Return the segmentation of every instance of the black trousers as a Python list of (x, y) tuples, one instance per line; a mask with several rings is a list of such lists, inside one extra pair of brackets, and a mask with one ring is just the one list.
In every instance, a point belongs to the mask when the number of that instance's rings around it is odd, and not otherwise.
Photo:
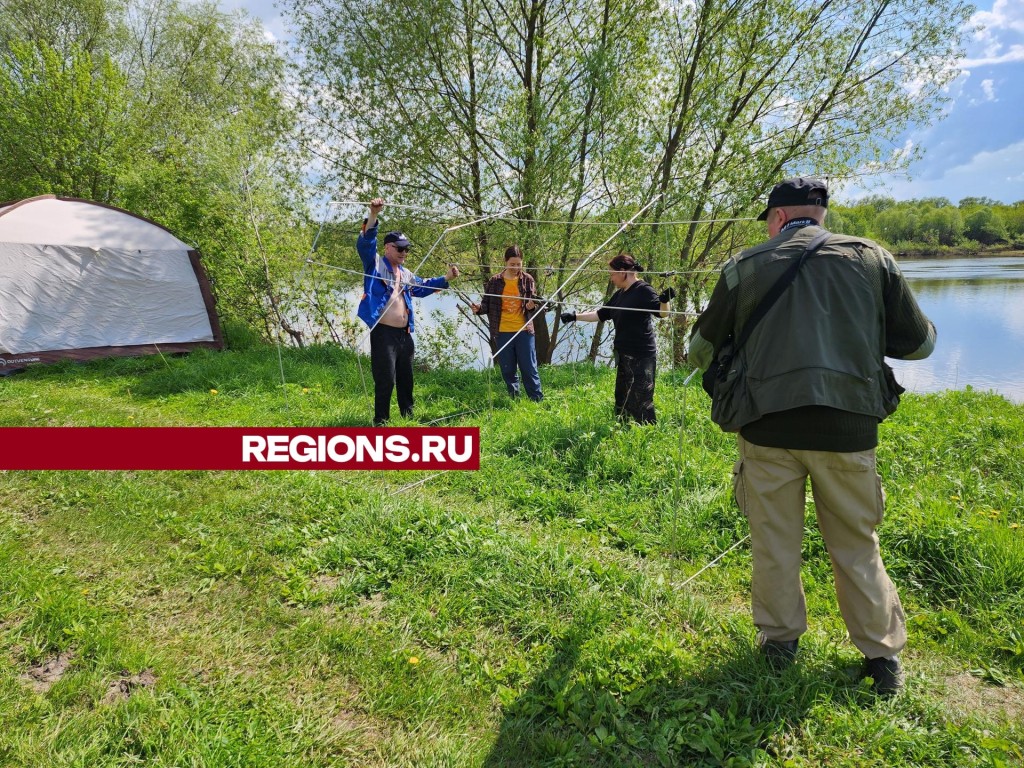
[(413, 415), (413, 370), (414, 344), (412, 335), (407, 328), (398, 328), (378, 324), (370, 333), (370, 348), (371, 366), (374, 385), (374, 425), (380, 425), (390, 419), (390, 405), (392, 393), (397, 387), (397, 399), (400, 413), (407, 418)]
[(653, 400), (656, 370), (656, 356), (637, 357), (621, 353), (616, 353), (617, 371), (615, 386), (615, 413), (618, 418), (623, 419), (628, 415), (641, 424), (652, 424), (657, 422)]

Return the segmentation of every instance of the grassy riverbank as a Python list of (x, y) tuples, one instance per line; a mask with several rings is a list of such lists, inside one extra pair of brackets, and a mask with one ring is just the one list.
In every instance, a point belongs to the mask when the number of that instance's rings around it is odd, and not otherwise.
[(899, 259), (951, 259), (974, 258), (1003, 258), (1024, 256), (1024, 252), (1019, 245), (1008, 245), (986, 246), (975, 243), (973, 247), (959, 246), (946, 246), (933, 244), (900, 242), (888, 249)]
[[(1024, 682), (1024, 407), (978, 392), (910, 397), (884, 426), (880, 454), (890, 510), (879, 534), (910, 618), (907, 692), (879, 703), (854, 676), (860, 657), (847, 640), (834, 600), (828, 559), (816, 531), (805, 538), (805, 583), (812, 622), (795, 669), (773, 675), (756, 656), (747, 605), (750, 565), (745, 544), (684, 586), (688, 578), (747, 533), (731, 499), (732, 440), (710, 424), (705, 394), (669, 370), (658, 378), (659, 426), (618, 428), (610, 420), (612, 371), (582, 366), (543, 370), (546, 402), (509, 404), (494, 373), (434, 371), (417, 375), (418, 416), (422, 422), (470, 409), (481, 411), (449, 423), (480, 424), (484, 457), (479, 473), (453, 472), (408, 489), (430, 473), (236, 472), (3, 472), (0, 547), (0, 766), (513, 766), (558, 765), (998, 766), (1022, 763)], [(365, 425), (371, 409), (352, 355), (321, 347), (284, 352), (284, 387), (274, 349), (51, 367), (0, 380), (0, 425)]]

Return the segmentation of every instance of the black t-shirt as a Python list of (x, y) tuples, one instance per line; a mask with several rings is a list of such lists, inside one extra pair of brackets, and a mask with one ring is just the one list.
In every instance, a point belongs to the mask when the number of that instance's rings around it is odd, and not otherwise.
[(661, 310), (658, 295), (652, 287), (643, 280), (639, 280), (628, 289), (615, 291), (606, 305), (597, 311), (598, 317), (603, 321), (612, 320), (615, 330), (614, 349), (624, 354), (640, 357), (656, 356), (656, 343), (653, 329), (652, 314)]

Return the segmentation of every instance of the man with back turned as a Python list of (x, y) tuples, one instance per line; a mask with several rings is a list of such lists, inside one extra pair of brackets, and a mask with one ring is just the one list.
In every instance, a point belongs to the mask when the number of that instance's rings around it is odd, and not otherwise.
[[(724, 429), (737, 432), (739, 455), (732, 474), (736, 500), (750, 524), (753, 562), (752, 609), (761, 651), (773, 666), (782, 667), (795, 660), (799, 638), (807, 629), (806, 610), (800, 575), (806, 480), (810, 477), (817, 522), (831, 558), (839, 607), (853, 643), (865, 655), (864, 670), (879, 695), (891, 696), (903, 686), (903, 672), (898, 657), (906, 642), (906, 622), (897, 592), (882, 563), (876, 529), (883, 517), (884, 495), (876, 468), (877, 424), (894, 409), (898, 394), (882, 358), (923, 359), (933, 352), (936, 327), (922, 314), (892, 255), (868, 239), (826, 233), (822, 227), (829, 199), (823, 180), (798, 176), (776, 184), (759, 219), (766, 222), (769, 240), (728, 259), (707, 306), (691, 330), (690, 361), (704, 370), (716, 360), (726, 363), (720, 377), (735, 377), (712, 407)], [(766, 294), (771, 298), (757, 311)]]

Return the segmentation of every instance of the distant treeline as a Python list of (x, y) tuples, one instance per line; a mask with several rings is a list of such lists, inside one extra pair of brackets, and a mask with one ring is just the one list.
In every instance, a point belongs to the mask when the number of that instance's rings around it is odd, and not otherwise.
[(862, 199), (853, 205), (834, 204), (829, 209), (828, 228), (835, 232), (867, 237), (877, 240), (895, 253), (944, 253), (989, 251), (999, 249), (1024, 250), (1024, 200), (1006, 204), (984, 197), (967, 197), (954, 204), (942, 197), (897, 201), (889, 197), (874, 195)]

